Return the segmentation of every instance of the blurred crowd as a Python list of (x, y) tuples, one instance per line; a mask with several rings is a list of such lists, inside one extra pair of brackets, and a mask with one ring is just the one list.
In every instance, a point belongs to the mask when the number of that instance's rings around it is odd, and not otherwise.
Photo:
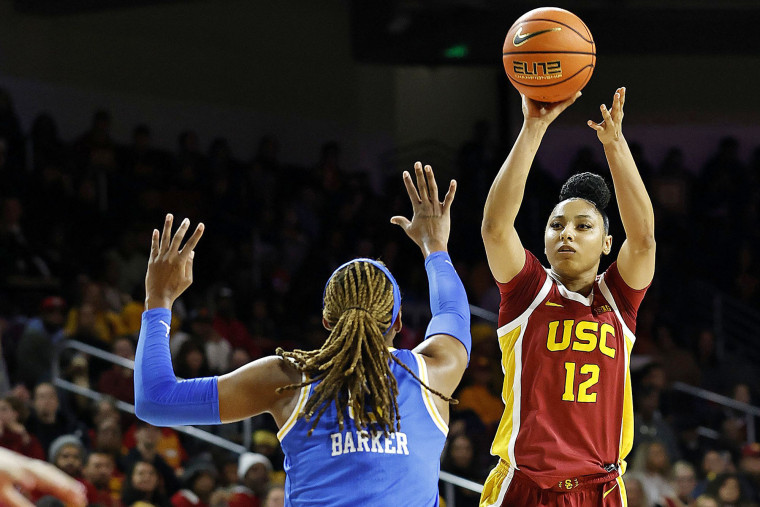
[[(174, 308), (170, 342), (176, 374), (185, 378), (225, 373), (282, 347), (317, 348), (327, 335), (320, 324), (323, 282), (338, 265), (357, 256), (382, 258), (402, 285), (405, 324), (398, 345), (411, 348), (422, 339), (428, 319), (426, 278), (418, 248), (388, 222), (392, 215), (411, 213), (399, 174), (389, 174), (376, 188), (366, 173), (344, 166), (338, 142), (326, 142), (310, 167), (288, 164), (275, 135), (262, 136), (249, 159), (234, 155), (224, 137), (211, 140), (206, 150), (193, 130), (180, 131), (175, 152), (154, 146), (149, 125), (137, 125), (130, 140), (112, 138), (110, 113), (97, 111), (87, 132), (60, 134), (54, 117), (41, 112), (27, 132), (22, 129), (10, 95), (0, 90), (0, 445), (49, 461), (86, 484), (91, 505), (282, 506), (283, 458), (272, 418), (265, 415), (252, 419), (253, 434), (245, 434), (241, 423), (205, 429), (253, 449), (240, 457), (170, 429), (153, 427), (118, 409), (119, 402), (134, 403), (131, 369), (61, 345), (68, 338), (133, 360), (144, 300), (144, 278), (151, 233), (167, 212), (207, 224), (195, 261), (194, 285)], [(711, 315), (694, 309), (689, 283), (697, 279), (755, 313), (760, 299), (757, 217), (760, 212), (760, 149), (742, 161), (736, 139), (716, 139), (715, 154), (699, 168), (685, 167), (683, 153), (675, 146), (658, 164), (647, 159), (642, 146), (631, 145), (655, 207), (658, 247), (657, 276), (639, 313), (636, 345), (632, 362), (635, 411), (635, 444), (625, 476), (630, 506), (760, 505), (760, 445), (751, 441), (755, 422), (736, 411), (692, 397), (671, 387), (678, 380), (754, 405), (760, 382), (746, 351), (717, 337)], [(493, 322), (473, 318), (473, 357), (457, 396), (441, 469), (481, 483), (495, 462), (488, 449), (502, 412), (500, 356)], [(481, 121), (460, 150), (456, 169), (459, 189), (454, 208), (450, 251), (473, 304), (495, 313), (499, 293), (488, 270), (480, 238), (482, 208), (488, 188), (510, 146), (492, 142), (487, 123)], [(537, 163), (532, 170), (517, 226), (526, 247), (541, 255), (544, 225), (562, 183)], [(609, 171), (589, 148), (581, 147), (564, 172), (595, 171), (609, 179)], [(54, 377), (107, 396), (99, 401), (52, 386)], [(454, 487), (457, 507), (477, 505), (478, 494)], [(618, 247), (624, 232), (613, 209), (611, 231)], [(38, 505), (55, 505), (53, 498), (40, 498)]]

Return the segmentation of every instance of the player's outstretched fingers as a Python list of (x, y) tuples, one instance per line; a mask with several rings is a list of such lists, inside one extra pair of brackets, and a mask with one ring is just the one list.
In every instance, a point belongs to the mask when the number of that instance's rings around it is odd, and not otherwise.
[(449, 187), (447, 193), (444, 198), (443, 207), (444, 213), (449, 211), (454, 199), (456, 193), (457, 185), (456, 180), (452, 179), (450, 182)]
[(169, 248), (170, 243), (171, 239), (171, 232), (173, 221), (173, 215), (169, 213), (166, 216), (163, 228), (163, 232), (160, 239), (160, 247), (159, 249), (161, 253), (166, 252)]
[(179, 227), (175, 233), (170, 245), (169, 249), (171, 253), (179, 252), (179, 247), (188, 229), (190, 224), (190, 220), (188, 218), (184, 218)]
[(404, 170), (403, 175), (403, 181), (411, 201), (414, 208), (421, 203), (421, 199), (414, 185), (413, 181), (409, 172)]
[(191, 236), (187, 241), (180, 252), (181, 255), (188, 256), (193, 252), (203, 234), (205, 230), (205, 226), (202, 222), (197, 225), (195, 230)]
[(434, 204), (440, 204), (439, 198), (438, 189), (433, 170), (430, 165), (425, 165), (425, 172), (429, 194), (431, 199)]
[(152, 233), (151, 239), (150, 260), (151, 262), (156, 260), (160, 252), (159, 247), (160, 235), (158, 230), (154, 229)]
[(425, 203), (429, 201), (429, 197), (426, 184), (425, 177), (421, 163), (417, 162), (414, 167), (415, 169), (415, 174), (417, 182), (417, 188), (422, 203)]

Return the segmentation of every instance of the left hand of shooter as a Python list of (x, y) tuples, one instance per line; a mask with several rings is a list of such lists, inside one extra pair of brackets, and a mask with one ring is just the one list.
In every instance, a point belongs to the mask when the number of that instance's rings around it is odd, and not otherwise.
[(612, 110), (608, 110), (603, 103), (600, 107), (602, 114), (604, 120), (600, 123), (596, 123), (590, 120), (586, 123), (596, 131), (599, 139), (604, 145), (618, 141), (622, 138), (622, 133), (623, 107), (625, 100), (625, 95), (626, 91), (625, 86), (617, 89), (613, 99)]

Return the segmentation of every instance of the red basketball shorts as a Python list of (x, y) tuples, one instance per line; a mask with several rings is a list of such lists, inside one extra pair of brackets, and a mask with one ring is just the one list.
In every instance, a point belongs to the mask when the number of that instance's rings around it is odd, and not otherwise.
[(622, 478), (615, 472), (587, 478), (571, 479), (559, 482), (563, 488), (542, 489), (519, 470), (511, 467), (501, 459), (499, 464), (492, 470), (485, 483), (479, 506), (484, 507), (627, 507), (626, 494)]

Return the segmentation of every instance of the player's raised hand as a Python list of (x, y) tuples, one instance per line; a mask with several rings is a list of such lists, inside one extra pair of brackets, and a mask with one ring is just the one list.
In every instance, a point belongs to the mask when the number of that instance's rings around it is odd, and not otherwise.
[(602, 123), (596, 123), (590, 120), (586, 123), (596, 131), (599, 139), (603, 144), (607, 144), (619, 140), (622, 135), (623, 105), (624, 107), (626, 88), (622, 87), (616, 90), (614, 96), (611, 110), (607, 109), (606, 105), (602, 104), (600, 107), (603, 119)]
[(192, 267), (193, 267), (194, 250), (204, 231), (204, 223), (199, 223), (191, 236), (182, 248), (179, 248), (191, 223), (187, 218), (183, 220), (172, 238), (171, 234), (173, 219), (172, 214), (167, 214), (162, 234), (157, 229), (153, 231), (150, 255), (146, 277), (146, 309), (161, 307), (170, 308), (177, 297), (189, 287), (193, 279)]
[(529, 98), (521, 93), (522, 101), (522, 108), (525, 124), (536, 123), (547, 126), (557, 118), (560, 114), (577, 100), (583, 94), (579, 91), (565, 101), (552, 103), (539, 102)]
[(439, 192), (432, 167), (428, 165), (422, 166), (421, 162), (416, 162), (414, 166), (417, 187), (408, 171), (404, 171), (403, 180), (413, 208), (413, 216), (411, 220), (401, 216), (393, 216), (390, 222), (403, 228), (407, 235), (421, 248), (423, 254), (426, 258), (432, 252), (446, 250), (450, 231), (450, 209), (455, 195), (457, 183), (452, 179), (443, 201), (439, 201)]

